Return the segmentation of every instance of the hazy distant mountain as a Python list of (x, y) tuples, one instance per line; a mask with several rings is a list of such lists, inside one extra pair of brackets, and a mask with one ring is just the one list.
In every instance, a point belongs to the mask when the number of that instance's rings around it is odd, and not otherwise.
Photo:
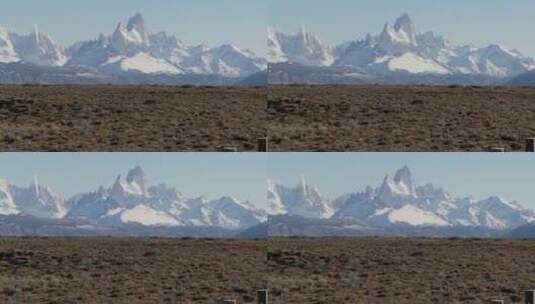
[(67, 59), (64, 49), (47, 35), (38, 31), (37, 27), (35, 27), (34, 31), (27, 35), (20, 35), (15, 33), (11, 33), (6, 29), (0, 27), (0, 63), (25, 62), (46, 66), (60, 66), (64, 65)]
[[(267, 65), (265, 59), (259, 57), (249, 50), (243, 50), (230, 44), (214, 47), (185, 45), (174, 36), (164, 32), (150, 33), (142, 16), (138, 14), (128, 20), (126, 24), (119, 23), (111, 35), (101, 34), (96, 40), (80, 41), (66, 48), (56, 43), (52, 38), (36, 29), (28, 35), (18, 35), (0, 27), (0, 63), (17, 63), (32, 64), (43, 67), (62, 67), (63, 69), (48, 69), (51, 76), (38, 78), (33, 72), (37, 69), (8, 66), (20, 76), (2, 77), (0, 81), (13, 83), (20, 82), (39, 82), (62, 83), (62, 78), (55, 74), (66, 73), (74, 74), (64, 82), (71, 83), (102, 83), (107, 81), (111, 83), (144, 83), (179, 84), (185, 83), (204, 84), (230, 84), (266, 69)], [(85, 69), (90, 72), (79, 72)]]
[(437, 236), (501, 236), (512, 230), (515, 235), (530, 234), (535, 220), (535, 213), (516, 202), (494, 196), (479, 200), (469, 197), (456, 197), (440, 187), (430, 184), (417, 184), (408, 166), (403, 167), (392, 176), (387, 176), (376, 186), (368, 186), (361, 191), (346, 193), (333, 200), (322, 193), (303, 178), (296, 186), (289, 187), (270, 181), (267, 190), (268, 210), (263, 210), (247, 202), (243, 202), (227, 196), (211, 200), (202, 197), (188, 198), (176, 189), (163, 184), (153, 185), (141, 167), (135, 167), (124, 176), (119, 175), (111, 185), (100, 187), (96, 190), (79, 194), (67, 199), (36, 179), (28, 186), (21, 187), (0, 179), (0, 234), (30, 234), (34, 231), (40, 235), (145, 235), (182, 236), (190, 233), (194, 235), (235, 236), (256, 238), (268, 229), (271, 235), (346, 236), (374, 235)]
[(109, 74), (104, 74), (93, 68), (88, 67), (44, 66), (21, 62), (14, 62), (12, 63), (0, 63), (0, 83), (9, 84), (39, 83), (42, 84), (126, 84), (141, 85), (145, 84), (172, 85), (192, 84), (197, 85), (233, 85), (240, 82), (242, 78), (230, 78), (218, 75), (186, 74), (149, 74), (133, 71), (113, 75)]
[(376, 229), (353, 220), (328, 219), (322, 218), (309, 218), (297, 215), (287, 215), (278, 215), (270, 216), (268, 232), (270, 236), (299, 236), (318, 237), (341, 236), (355, 236), (386, 235), (386, 231), (380, 229)]
[(338, 218), (349, 218), (359, 220), (370, 225), (382, 227), (400, 223), (415, 226), (453, 226), (484, 227), (492, 229), (503, 230), (511, 229), (534, 220), (535, 212), (524, 208), (516, 202), (510, 202), (498, 197), (491, 197), (481, 200), (475, 200), (471, 197), (463, 198), (456, 198), (441, 188), (430, 184), (416, 187), (413, 183), (411, 174), (408, 168), (404, 167), (398, 171), (394, 177), (386, 176), (380, 186), (376, 188), (368, 187), (365, 191), (343, 196), (343, 202), (337, 202), (342, 206), (333, 217)]
[(56, 193), (47, 186), (40, 185), (36, 179), (32, 184), (27, 187), (20, 187), (8, 184), (6, 181), (0, 179), (0, 214), (8, 215), (21, 213), (38, 217), (53, 218), (62, 218), (66, 213), (64, 200), (62, 196)]
[(257, 225), (251, 227), (243, 231), (236, 235), (236, 237), (243, 239), (265, 239), (269, 238), (268, 231), (269, 226), (267, 222), (264, 222)]
[(302, 181), (294, 188), (286, 187), (282, 185), (271, 182), (268, 183), (268, 194), (269, 214), (282, 214), (297, 215), (312, 218), (330, 218), (335, 212), (328, 198), (322, 196), (318, 189), (308, 184), (303, 177)]
[(67, 57), (64, 48), (53, 40), (46, 34), (39, 32), (36, 26), (33, 32), (27, 35), (19, 35), (15, 33), (10, 34), (11, 41), (13, 42), (15, 52), (22, 61), (38, 65), (49, 66), (61, 66), (65, 64), (67, 60)]
[[(295, 35), (284, 34), (271, 30), (268, 35), (269, 61), (273, 63), (289, 62), (304, 65), (320, 67), (331, 67), (343, 69), (353, 69), (348, 76), (354, 76), (354, 72), (366, 75), (368, 79), (363, 77), (362, 81), (369, 80), (377, 82), (373, 77), (378, 77), (385, 82), (404, 83), (420, 82), (429, 83), (425, 78), (432, 77), (432, 83), (462, 83), (466, 80), (474, 80), (479, 79), (466, 76), (480, 76), (483, 84), (487, 84), (490, 78), (501, 81), (535, 69), (535, 60), (525, 56), (515, 50), (511, 50), (499, 45), (494, 45), (478, 48), (471, 45), (459, 46), (452, 45), (448, 40), (432, 32), (418, 33), (414, 24), (408, 14), (403, 14), (393, 25), (386, 23), (382, 31), (376, 35), (369, 34), (362, 40), (346, 42), (334, 47), (323, 44), (319, 38), (303, 30)], [(406, 79), (407, 74), (420, 77)], [(275, 78), (279, 83), (281, 78)], [(347, 81), (345, 76), (342, 81)]]
[[(205, 228), (220, 229), (227, 231), (240, 231), (267, 221), (266, 213), (247, 202), (242, 202), (230, 197), (223, 197), (213, 200), (208, 200), (202, 197), (193, 199), (185, 197), (175, 189), (162, 184), (158, 185), (151, 185), (144, 172), (139, 166), (128, 172), (126, 177), (118, 176), (114, 184), (109, 187), (100, 187), (97, 191), (79, 194), (67, 200), (46, 186), (39, 184), (37, 180), (28, 187), (23, 188), (10, 184), (6, 181), (0, 179), (0, 214), (7, 220), (12, 221), (16, 219), (17, 227), (22, 231), (29, 227), (24, 227), (24, 223), (47, 219), (55, 219), (59, 221), (40, 221), (48, 225), (63, 226), (67, 223), (83, 223), (88, 229), (127, 234), (130, 229), (134, 229), (136, 234), (143, 234), (152, 231), (175, 231), (210, 231)], [(144, 232), (143, 227), (149, 229)]]
[(507, 83), (508, 85), (519, 86), (534, 86), (535, 84), (535, 71), (531, 71), (517, 76), (512, 79)]
[(236, 237), (236, 230), (229, 230), (217, 227), (193, 227), (171, 226), (147, 226), (136, 224), (126, 224), (121, 226), (111, 227), (98, 226), (88, 221), (81, 220), (40, 218), (28, 215), (0, 215), (0, 235), (9, 236), (71, 236), (75, 237), (86, 236), (133, 236), (146, 237), (150, 236), (165, 237)]
[(126, 27), (119, 23), (114, 32), (109, 36), (102, 34), (97, 40), (81, 42), (70, 48), (67, 66), (85, 66), (95, 68), (105, 73), (118, 74), (129, 71), (136, 71), (148, 74), (187, 74), (218, 75), (231, 78), (239, 78), (248, 76), (267, 68), (264, 59), (258, 57), (250, 51), (241, 49), (229, 44), (211, 48), (202, 45), (193, 47), (185, 45), (175, 37), (164, 32), (151, 34), (147, 31), (144, 18), (138, 14), (128, 20)]
[(535, 238), (535, 223), (528, 223), (530, 224), (523, 225), (514, 229), (506, 234), (504, 237), (511, 238), (528, 238), (532, 239)]
[(243, 86), (266, 86), (268, 83), (268, 74), (267, 70), (264, 70), (251, 75), (247, 77), (240, 80), (239, 82), (235, 83), (236, 85)]
[(288, 61), (305, 65), (316, 66), (328, 66), (334, 63), (334, 57), (333, 50), (322, 42), (317, 36), (307, 32), (304, 26), (301, 31), (294, 35), (281, 33), (271, 28), (268, 28), (268, 60), (273, 63), (284, 62)]
[(454, 233), (469, 235), (480, 233), (484, 235), (494, 235), (496, 231), (507, 231), (531, 222), (535, 220), (535, 213), (531, 210), (525, 208), (516, 202), (510, 202), (498, 197), (491, 197), (481, 200), (476, 200), (470, 197), (456, 198), (442, 188), (430, 184), (418, 185), (414, 182), (411, 171), (406, 166), (395, 173), (394, 177), (386, 176), (378, 187), (367, 186), (363, 191), (345, 194), (333, 200), (320, 195), (317, 189), (303, 182), (295, 188), (288, 188), (281, 185), (271, 185), (268, 194), (268, 198), (271, 205), (270, 214), (295, 216), (336, 221), (347, 221), (361, 225), (370, 229), (376, 229), (390, 234), (403, 231), (408, 234), (413, 235), (420, 233), (427, 235), (448, 235)]
[(353, 237), (376, 236), (417, 237), (425, 236), (426, 237), (498, 237), (503, 236), (503, 230), (497, 230), (484, 227), (475, 227), (453, 226), (442, 227), (430, 226), (414, 226), (406, 224), (401, 224), (391, 225), (387, 227), (375, 227), (367, 225), (351, 219), (329, 219), (307, 218), (296, 215), (276, 215), (270, 216), (269, 225), (269, 236), (275, 237), (278, 236), (334, 237)]

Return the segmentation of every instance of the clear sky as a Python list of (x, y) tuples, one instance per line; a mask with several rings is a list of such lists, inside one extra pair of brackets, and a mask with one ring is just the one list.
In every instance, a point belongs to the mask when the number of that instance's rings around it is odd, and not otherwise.
[(397, 17), (406, 12), (412, 17), (418, 32), (432, 31), (443, 35), (454, 43), (463, 44), (472, 42), (478, 46), (493, 44), (501, 44), (510, 48), (517, 48), (526, 55), (535, 57), (535, 1), (531, 0), (454, 0), (440, 1), (418, 0), (269, 0), (269, 21), (270, 25), (286, 32), (295, 31), (303, 24), (311, 31), (317, 33), (323, 41), (333, 44), (358, 38), (362, 39), (368, 33), (379, 33), (387, 21), (393, 23)]
[(445, 189), (457, 198), (472, 195), (477, 199), (483, 199), (492, 196), (499, 196), (508, 200), (516, 200), (525, 206), (535, 209), (535, 158), (532, 154), (514, 153), (311, 153), (283, 154), (270, 154), (268, 160), (268, 170), (270, 179), (281, 182), (288, 186), (295, 186), (304, 174), (309, 183), (315, 185), (324, 194), (334, 199), (340, 195), (351, 192), (361, 191), (368, 185), (374, 187), (379, 186), (386, 174), (393, 176), (397, 170), (406, 165), (411, 169), (415, 181), (417, 185), (432, 183)]
[(144, 16), (150, 33), (165, 30), (171, 33), (176, 34), (177, 38), (189, 45), (204, 43), (213, 46), (225, 43), (232, 43), (243, 48), (250, 48), (261, 55), (265, 53), (266, 43), (267, 5), (265, 0), (108, 0), (16, 0), (3, 2), (0, 12), (0, 25), (21, 33), (26, 33), (32, 30), (36, 23), (43, 32), (49, 33), (55, 40), (64, 44), (69, 44), (78, 40), (95, 39), (99, 33), (113, 33), (119, 21), (123, 21), (138, 12)]
[(126, 175), (128, 171), (138, 165), (143, 168), (151, 185), (162, 183), (175, 187), (187, 197), (193, 198), (204, 195), (211, 199), (218, 198), (222, 196), (231, 196), (241, 200), (249, 200), (254, 204), (262, 208), (266, 207), (266, 177), (267, 173), (265, 155), (256, 153), (112, 153), (0, 153), (0, 177), (15, 185), (22, 186), (28, 186), (33, 180), (34, 176), (38, 177), (40, 184), (47, 184), (55, 191), (61, 193), (67, 198), (75, 194), (90, 191), (95, 191), (100, 185), (111, 186), (119, 174)]

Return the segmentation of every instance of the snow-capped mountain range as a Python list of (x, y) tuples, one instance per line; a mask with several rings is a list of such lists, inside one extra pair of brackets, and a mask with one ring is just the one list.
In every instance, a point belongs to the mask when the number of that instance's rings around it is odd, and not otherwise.
[(184, 75), (215, 75), (231, 78), (242, 78), (266, 69), (267, 65), (265, 59), (259, 57), (249, 50), (244, 50), (230, 44), (214, 47), (209, 47), (204, 45), (194, 46), (187, 46), (174, 36), (164, 32), (150, 33), (147, 29), (143, 17), (139, 13), (129, 19), (124, 26), (121, 22), (111, 34), (100, 34), (96, 40), (82, 41), (66, 48), (58, 44), (46, 34), (42, 33), (36, 28), (31, 34), (23, 35), (12, 33), (4, 28), (0, 28), (0, 63), (10, 63), (19, 62), (51, 67), (83, 67), (93, 69), (100, 73), (107, 75), (114, 75), (132, 72), (145, 74)]
[(293, 188), (288, 187), (268, 181), (268, 192), (269, 213), (274, 215), (285, 214), (297, 214), (305, 217), (314, 218), (324, 218), (332, 216), (334, 214), (334, 210), (329, 199), (321, 194), (317, 188), (307, 184), (304, 176), (297, 187)]
[(419, 33), (408, 14), (403, 14), (393, 25), (386, 23), (382, 31), (376, 35), (368, 34), (364, 39), (346, 42), (336, 46), (330, 46), (324, 43), (316, 36), (307, 32), (304, 28), (296, 34), (284, 34), (272, 29), (268, 29), (268, 62), (273, 63), (289, 62), (308, 66), (349, 68), (353, 68), (357, 71), (371, 75), (388, 76), (398, 73), (406, 73), (418, 75), (480, 75), (498, 79), (513, 77), (531, 70), (535, 70), (535, 60), (525, 56), (516, 50), (511, 50), (499, 45), (491, 45), (479, 48), (472, 45), (456, 46), (443, 37), (431, 32)]
[(10, 184), (4, 180), (0, 180), (0, 215), (30, 215), (38, 218), (80, 220), (94, 224), (99, 227), (119, 227), (130, 224), (154, 227), (213, 227), (231, 230), (242, 230), (266, 221), (267, 217), (266, 213), (247, 202), (241, 202), (231, 197), (223, 197), (213, 200), (209, 200), (203, 197), (195, 198), (186, 198), (175, 189), (162, 184), (150, 186), (144, 172), (139, 166), (129, 171), (126, 177), (118, 176), (114, 184), (108, 187), (101, 186), (97, 191), (80, 194), (66, 200), (61, 195), (54, 192), (47, 186), (40, 185), (36, 179), (29, 187), (23, 188)]
[(405, 167), (396, 172), (395, 177), (386, 176), (378, 188), (369, 186), (361, 192), (345, 194), (334, 200), (320, 194), (317, 188), (307, 184), (303, 181), (294, 189), (271, 183), (268, 190), (269, 213), (276, 215), (281, 214), (301, 216), (307, 218), (312, 218), (336, 220), (352, 220), (376, 228), (386, 228), (398, 225), (407, 225), (417, 227), (476, 227), (497, 230), (510, 230), (535, 220), (535, 212), (525, 208), (516, 202), (510, 202), (498, 197), (491, 197), (481, 200), (477, 200), (471, 197), (456, 198), (442, 188), (429, 184), (419, 186), (415, 184), (409, 168)]

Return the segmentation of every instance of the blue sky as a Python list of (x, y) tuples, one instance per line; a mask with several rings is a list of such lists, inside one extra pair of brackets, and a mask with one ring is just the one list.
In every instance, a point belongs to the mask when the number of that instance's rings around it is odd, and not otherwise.
[(100, 185), (111, 186), (119, 174), (126, 175), (128, 171), (138, 165), (142, 166), (151, 184), (165, 183), (175, 187), (187, 197), (195, 197), (203, 195), (213, 199), (226, 195), (242, 200), (249, 200), (257, 206), (266, 207), (266, 162), (264, 154), (226, 153), (0, 153), (0, 177), (12, 184), (27, 187), (36, 175), (41, 184), (46, 184), (56, 191), (63, 194), (67, 197), (83, 192), (96, 190)]
[(287, 32), (298, 30), (303, 23), (309, 30), (318, 34), (326, 42), (332, 44), (363, 37), (368, 33), (379, 33), (387, 21), (393, 23), (397, 17), (406, 12), (411, 16), (419, 32), (433, 31), (443, 35), (454, 43), (464, 44), (472, 42), (479, 46), (495, 43), (502, 44), (510, 48), (516, 48), (527, 55), (535, 57), (535, 33), (533, 19), (535, 15), (535, 0), (456, 0), (440, 1), (417, 0), (269, 0), (269, 24)]
[(149, 31), (153, 32), (165, 30), (176, 35), (187, 44), (199, 44), (203, 42), (212, 46), (230, 42), (240, 47), (252, 49), (260, 54), (265, 53), (266, 44), (265, 31), (267, 20), (267, 11), (266, 0), (117, 0), (90, 0), (86, 1), (74, 0), (17, 0), (15, 1), (3, 1), (0, 13), (0, 25), (21, 33), (25, 33), (31, 31), (36, 23), (43, 32), (50, 33), (54, 39), (62, 43), (67, 44), (80, 40), (97, 38), (100, 32), (107, 33), (113, 32), (118, 22), (124, 20), (138, 12), (142, 14), (145, 18)]
[(431, 183), (444, 188), (456, 197), (472, 195), (476, 198), (481, 199), (491, 196), (499, 196), (509, 200), (517, 200), (525, 206), (535, 209), (535, 158), (532, 154), (512, 153), (359, 153), (304, 153), (294, 154), (282, 153), (280, 154), (270, 154), (268, 160), (268, 170), (270, 179), (279, 181), (288, 186), (295, 186), (304, 174), (308, 182), (318, 187), (322, 193), (334, 198), (342, 194), (363, 190), (368, 185), (374, 187), (380, 185), (385, 175), (393, 176), (397, 170), (405, 165), (409, 166), (417, 185)]

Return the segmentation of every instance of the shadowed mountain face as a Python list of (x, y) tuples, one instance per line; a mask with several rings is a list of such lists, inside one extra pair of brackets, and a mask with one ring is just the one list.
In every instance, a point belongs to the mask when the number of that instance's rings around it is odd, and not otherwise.
[[(535, 60), (520, 53), (495, 44), (479, 48), (470, 45), (458, 46), (454, 45), (444, 38), (432, 32), (418, 33), (415, 25), (408, 15), (404, 14), (395, 21), (394, 25), (386, 23), (382, 31), (376, 35), (368, 34), (364, 39), (346, 42), (334, 47), (322, 43), (320, 38), (303, 30), (294, 35), (277, 32), (271, 28), (268, 32), (268, 59), (272, 64), (289, 63), (306, 66), (317, 67), (316, 74), (324, 74), (323, 78), (319, 80), (314, 73), (293, 80), (296, 82), (325, 83), (356, 83), (360, 82), (373, 83), (425, 83), (438, 84), (455, 83), (486, 84), (494, 82), (503, 82), (510, 78), (535, 69)], [(297, 68), (288, 65), (280, 65), (276, 67), (289, 77), (294, 76)], [(273, 83), (288, 83), (279, 75), (270, 76)]]
[(508, 85), (517, 86), (535, 86), (535, 71), (530, 71), (513, 78), (508, 83)]
[(303, 181), (295, 189), (273, 184), (269, 186), (268, 197), (272, 214), (287, 216), (285, 217), (274, 217), (272, 231), (277, 235), (300, 231), (306, 235), (327, 235), (334, 234), (347, 235), (353, 233), (363, 234), (454, 235), (480, 235), (485, 236), (502, 234), (507, 231), (533, 221), (535, 217), (535, 213), (515, 202), (509, 202), (499, 197), (494, 197), (478, 200), (471, 197), (457, 198), (442, 188), (430, 184), (416, 185), (409, 167), (403, 167), (392, 177), (386, 176), (377, 187), (368, 186), (364, 191), (345, 194), (333, 200), (319, 194), (319, 190)]
[(532, 239), (535, 238), (535, 223), (529, 223), (516, 228), (511, 231), (505, 235), (506, 237), (511, 238), (528, 238)]

